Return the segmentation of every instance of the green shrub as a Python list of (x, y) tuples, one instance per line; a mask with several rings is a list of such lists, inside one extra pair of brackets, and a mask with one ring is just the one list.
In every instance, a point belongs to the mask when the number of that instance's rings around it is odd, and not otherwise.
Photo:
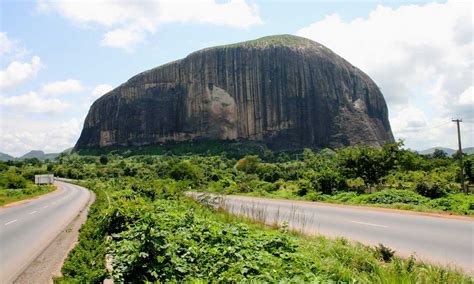
[(352, 191), (360, 192), (364, 192), (366, 185), (363, 179), (359, 177), (358, 177), (354, 179), (348, 179), (346, 180), (346, 184), (349, 190)]
[(312, 201), (325, 201), (327, 199), (326, 196), (327, 195), (323, 195), (321, 192), (319, 192), (312, 191), (308, 193), (303, 197), (307, 200)]
[(438, 198), (443, 197), (447, 195), (447, 191), (442, 187), (440, 183), (431, 183), (424, 181), (417, 184), (415, 190), (417, 193), (423, 196), (431, 198)]
[(0, 180), (0, 184), (5, 188), (10, 189), (18, 189), (25, 188), (27, 185), (27, 180), (22, 176), (12, 172), (8, 172), (3, 174)]
[(398, 203), (411, 204), (415, 204), (415, 205), (424, 203), (428, 200), (426, 198), (412, 191), (406, 190), (393, 190), (387, 189), (389, 190), (383, 190), (379, 192), (374, 193), (360, 196), (356, 198), (360, 203), (373, 204), (391, 204)]
[(394, 256), (395, 252), (395, 251), (387, 247), (380, 243), (379, 245), (375, 247), (375, 251), (378, 256), (384, 261), (386, 262), (390, 262)]
[(334, 200), (342, 202), (350, 202), (352, 199), (357, 197), (359, 195), (355, 192), (342, 192), (332, 196), (331, 199)]
[(315, 179), (312, 184), (317, 184), (320, 191), (325, 194), (332, 194), (337, 191), (344, 187), (344, 181), (342, 176), (340, 173), (329, 168), (325, 168), (327, 169), (322, 169), (317, 172), (316, 175)]
[(174, 165), (169, 172), (169, 176), (174, 179), (177, 180), (187, 180), (191, 181), (195, 183), (200, 183), (204, 177), (204, 174), (201, 168), (193, 164), (188, 160), (183, 160)]
[(99, 160), (102, 165), (106, 165), (108, 162), (108, 157), (104, 155), (100, 156)]
[[(221, 282), (231, 282), (252, 279), (271, 282), (279, 279), (291, 279), (297, 276), (302, 280), (314, 278), (314, 274), (307, 272), (311, 270), (311, 263), (304, 263), (295, 243), (285, 235), (275, 233), (271, 234), (249, 228), (242, 224), (226, 224), (210, 220), (195, 214), (192, 209), (183, 210), (183, 206), (169, 201), (161, 201), (154, 210), (155, 214), (150, 214), (119, 234), (115, 234), (108, 250), (113, 257), (114, 270), (113, 275), (115, 280), (119, 282), (141, 281), (182, 282), (201, 280), (209, 280)], [(299, 267), (292, 265), (298, 263)]]
[(252, 174), (256, 172), (259, 165), (260, 160), (258, 156), (245, 156), (245, 157), (241, 159), (237, 162), (235, 166), (237, 170), (242, 171), (249, 174)]

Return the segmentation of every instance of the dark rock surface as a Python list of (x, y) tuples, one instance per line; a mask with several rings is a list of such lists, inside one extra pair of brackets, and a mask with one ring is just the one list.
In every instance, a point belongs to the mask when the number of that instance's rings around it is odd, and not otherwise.
[(377, 146), (394, 141), (389, 122), (386, 103), (378, 87), (367, 75), (325, 47), (311, 40), (288, 35), (266, 37), (247, 42), (204, 49), (193, 53), (184, 58), (139, 74), (94, 102), (85, 120), (84, 127), (75, 149), (123, 145), (130, 146), (196, 139), (259, 140), (274, 149), (320, 148), (327, 147), (334, 148), (357, 144)]

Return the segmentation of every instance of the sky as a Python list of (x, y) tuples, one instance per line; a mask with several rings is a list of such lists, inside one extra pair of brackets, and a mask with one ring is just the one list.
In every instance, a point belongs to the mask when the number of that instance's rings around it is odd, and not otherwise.
[(451, 119), (462, 118), (461, 131), (463, 147), (474, 146), (473, 5), (470, 1), (427, 2), (423, 1), (302, 1), (214, 0), (176, 1), (148, 0), (144, 1), (102, 0), (75, 1), (67, 0), (0, 0), (0, 152), (19, 156), (33, 149), (48, 152), (58, 152), (73, 146), (78, 139), (88, 109), (94, 100), (138, 73), (173, 60), (179, 59), (196, 50), (211, 46), (238, 42), (275, 34), (294, 34), (314, 40), (326, 46), (368, 74), (380, 88), (387, 102), (392, 130), (396, 139), (403, 139), (406, 147), (417, 150), (438, 146), (457, 148), (456, 126)]

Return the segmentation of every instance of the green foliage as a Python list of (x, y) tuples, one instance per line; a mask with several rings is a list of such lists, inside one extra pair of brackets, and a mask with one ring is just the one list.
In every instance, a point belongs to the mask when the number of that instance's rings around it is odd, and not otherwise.
[(188, 180), (193, 182), (197, 184), (201, 183), (200, 182), (203, 178), (204, 174), (200, 167), (197, 166), (193, 164), (188, 160), (184, 160), (177, 163), (173, 166), (171, 168), (169, 174), (170, 177), (176, 180)]
[(25, 188), (27, 185), (27, 181), (23, 176), (18, 174), (14, 172), (5, 172), (7, 173), (3, 173), (0, 177), (0, 184), (2, 188), (13, 189), (18, 189)]
[(431, 183), (424, 181), (416, 185), (415, 191), (419, 194), (426, 197), (433, 198), (438, 198), (443, 197), (447, 195), (447, 191), (443, 188), (441, 184), (436, 182), (435, 183)]
[[(96, 191), (96, 201), (90, 209), (88, 219), (81, 229), (78, 243), (69, 255), (62, 269), (63, 277), (55, 281), (62, 283), (97, 283), (111, 277), (118, 283), (140, 282), (273, 282), (295, 283), (306, 282), (345, 282), (378, 283), (388, 280), (404, 279), (407, 283), (457, 283), (467, 280), (466, 276), (453, 271), (418, 263), (412, 258), (405, 260), (396, 257), (390, 249), (379, 247), (374, 249), (342, 239), (330, 240), (323, 237), (307, 237), (288, 234), (287, 230), (270, 230), (198, 204), (180, 194), (184, 183), (169, 179), (163, 180), (122, 177), (118, 179), (94, 179), (82, 184)], [(112, 275), (105, 268), (105, 255), (111, 255)], [(293, 186), (295, 182), (279, 182), (279, 187), (286, 188)]]
[(258, 156), (245, 156), (245, 157), (241, 159), (237, 162), (235, 166), (237, 170), (242, 171), (248, 174), (252, 174), (256, 172), (259, 165), (260, 160)]
[(384, 190), (368, 195), (362, 195), (357, 198), (360, 203), (371, 204), (393, 204), (397, 203), (410, 204), (415, 204), (415, 205), (424, 203), (428, 200), (426, 198), (412, 191), (408, 190)]
[(386, 262), (390, 262), (393, 258), (395, 253), (395, 251), (387, 247), (380, 243), (379, 245), (375, 247), (375, 251), (378, 256), (384, 261)]
[(348, 179), (346, 180), (346, 184), (349, 190), (351, 191), (362, 192), (364, 191), (366, 187), (365, 183), (363, 179), (359, 177), (358, 177), (354, 179)]
[(474, 164), (473, 160), (469, 159), (467, 159), (464, 163), (464, 170), (466, 177), (467, 181), (472, 184), (474, 183)]
[(446, 156), (448, 156), (446, 152), (440, 149), (435, 149), (432, 155), (433, 158), (438, 159), (444, 159), (448, 157)]
[(292, 267), (291, 264), (302, 263), (302, 258), (295, 243), (291, 241), (288, 236), (276, 234), (268, 234), (257, 230), (253, 230), (242, 224), (226, 224), (210, 220), (196, 213), (191, 209), (187, 209), (175, 202), (161, 201), (152, 210), (158, 214), (146, 214), (126, 230), (114, 235), (109, 251), (114, 258), (114, 277), (117, 282), (141, 281), (158, 281), (162, 282), (175, 281), (205, 280), (222, 281), (241, 281), (247, 279), (258, 279), (266, 281), (271, 281), (299, 276), (305, 279), (312, 274), (303, 273), (299, 267)]
[(107, 156), (103, 155), (101, 155), (99, 160), (102, 165), (106, 165), (108, 163), (108, 159)]

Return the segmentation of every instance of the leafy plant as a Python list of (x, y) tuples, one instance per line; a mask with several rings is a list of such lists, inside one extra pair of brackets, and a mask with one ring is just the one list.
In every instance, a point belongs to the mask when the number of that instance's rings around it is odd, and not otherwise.
[(381, 243), (379, 245), (375, 247), (375, 251), (378, 256), (384, 261), (386, 262), (390, 262), (393, 258), (395, 253), (395, 251), (385, 246)]

